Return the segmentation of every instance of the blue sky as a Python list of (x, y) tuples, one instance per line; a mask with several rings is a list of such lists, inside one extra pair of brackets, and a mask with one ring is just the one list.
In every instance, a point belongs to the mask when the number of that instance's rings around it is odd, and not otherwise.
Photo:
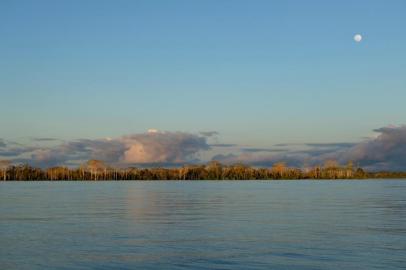
[[(399, 125), (405, 124), (406, 76), (406, 1), (395, 1), (151, 1), (20, 1), (2, 0), (0, 4), (0, 138), (17, 141), (27, 137), (51, 137), (67, 140), (83, 138), (96, 138), (115, 137), (143, 132), (150, 128), (175, 132), (180, 131), (194, 133), (214, 130), (220, 133), (216, 141), (259, 147), (267, 147), (278, 143), (355, 142), (372, 135), (372, 130), (392, 124)], [(365, 38), (359, 43), (354, 42), (353, 37), (358, 32)]]

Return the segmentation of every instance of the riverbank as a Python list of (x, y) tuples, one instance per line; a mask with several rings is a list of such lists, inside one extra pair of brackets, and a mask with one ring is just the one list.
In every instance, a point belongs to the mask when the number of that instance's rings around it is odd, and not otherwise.
[(199, 165), (189, 165), (176, 168), (138, 168), (134, 167), (126, 168), (118, 168), (107, 165), (101, 161), (91, 160), (76, 168), (60, 167), (45, 168), (37, 168), (27, 165), (9, 166), (0, 170), (0, 176), (3, 181), (43, 181), (49, 180), (54, 181), (63, 180), (92, 181), (115, 180), (244, 180), (248, 179), (253, 180), (294, 180), (309, 179), (324, 180), (345, 179), (349, 180), (354, 179), (379, 179), (390, 178), (395, 179), (406, 178), (406, 172), (391, 172), (387, 171), (379, 172), (368, 172), (361, 168), (354, 168), (351, 163), (344, 166), (329, 163), (324, 166), (317, 166), (309, 168), (301, 168), (289, 167), (283, 162), (276, 163), (270, 168), (255, 168), (243, 164), (225, 165), (215, 162)]

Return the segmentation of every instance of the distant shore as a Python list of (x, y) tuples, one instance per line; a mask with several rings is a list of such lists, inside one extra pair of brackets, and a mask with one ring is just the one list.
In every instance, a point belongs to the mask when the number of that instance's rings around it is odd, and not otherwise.
[(66, 180), (79, 181), (129, 180), (249, 180), (307, 180), (362, 179), (383, 179), (406, 178), (406, 172), (392, 172), (388, 171), (374, 172), (369, 172), (359, 167), (354, 167), (350, 161), (346, 166), (341, 166), (334, 162), (327, 162), (322, 166), (316, 166), (306, 169), (285, 166), (287, 165), (282, 162), (275, 163), (271, 168), (255, 168), (243, 164), (225, 165), (215, 161), (202, 165), (189, 165), (176, 168), (138, 168), (134, 167), (126, 168), (118, 168), (107, 165), (103, 162), (98, 160), (91, 160), (76, 168), (60, 167), (54, 167), (45, 169), (33, 167), (26, 165), (7, 165), (0, 168), (0, 179), (4, 181), (62, 181)]

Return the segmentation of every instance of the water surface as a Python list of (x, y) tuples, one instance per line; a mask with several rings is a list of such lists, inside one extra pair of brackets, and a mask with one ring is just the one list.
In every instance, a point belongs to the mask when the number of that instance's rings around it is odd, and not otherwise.
[(0, 183), (0, 269), (7, 269), (338, 269), (406, 269), (406, 180), (365, 181), (303, 181), (208, 181), (184, 182), (180, 181), (122, 182), (18, 182)]

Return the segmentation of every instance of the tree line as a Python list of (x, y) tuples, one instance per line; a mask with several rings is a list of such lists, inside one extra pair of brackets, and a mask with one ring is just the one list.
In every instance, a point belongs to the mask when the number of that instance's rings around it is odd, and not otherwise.
[(126, 168), (117, 168), (110, 166), (99, 160), (90, 160), (76, 168), (70, 168), (61, 166), (44, 169), (32, 167), (27, 164), (21, 165), (11, 165), (11, 162), (2, 160), (0, 163), (0, 176), (3, 181), (14, 180), (22, 181), (43, 180), (92, 180), (96, 181), (101, 180), (270, 180), (293, 179), (355, 179), (378, 178), (406, 178), (406, 172), (367, 172), (360, 168), (355, 168), (351, 162), (344, 166), (339, 165), (333, 161), (328, 161), (322, 166), (317, 166), (306, 169), (295, 168), (286, 166), (286, 164), (282, 162), (275, 163), (271, 168), (255, 168), (243, 164), (225, 165), (215, 161), (202, 165), (187, 165), (177, 168), (138, 168), (134, 167)]

